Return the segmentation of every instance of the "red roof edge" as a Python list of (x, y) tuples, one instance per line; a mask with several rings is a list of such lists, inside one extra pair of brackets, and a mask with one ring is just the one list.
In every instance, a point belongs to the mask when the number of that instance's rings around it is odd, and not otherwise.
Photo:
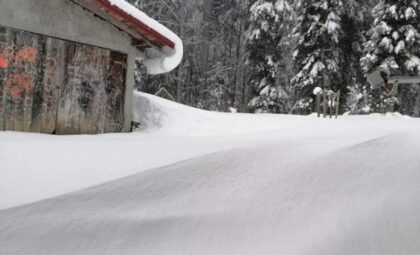
[(109, 12), (121, 18), (132, 25), (133, 25), (138, 29), (140, 33), (145, 34), (154, 39), (159, 43), (172, 49), (176, 48), (175, 47), (175, 43), (160, 33), (155, 30), (134, 17), (118, 7), (118, 6), (113, 5), (109, 2), (106, 0), (95, 0), (96, 3)]

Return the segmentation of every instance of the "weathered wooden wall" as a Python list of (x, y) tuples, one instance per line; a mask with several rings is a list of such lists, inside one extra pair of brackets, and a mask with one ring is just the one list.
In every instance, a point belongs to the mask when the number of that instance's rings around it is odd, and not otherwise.
[(0, 26), (0, 130), (20, 131), (56, 134), (90, 134), (114, 132), (122, 132), (124, 125), (124, 101), (127, 61), (127, 55), (98, 47), (85, 45)]

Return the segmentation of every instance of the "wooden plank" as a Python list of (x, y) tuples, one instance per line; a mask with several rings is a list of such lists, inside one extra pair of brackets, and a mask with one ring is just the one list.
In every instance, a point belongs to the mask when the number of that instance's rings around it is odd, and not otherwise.
[[(30, 114), (31, 114), (33, 99), (33, 89), (34, 85), (33, 78), (34, 74), (32, 69), (30, 66), (36, 61), (36, 57), (35, 57), (37, 50), (32, 47), (32, 39), (31, 35), (23, 31), (16, 31), (15, 29), (14, 48), (15, 54), (13, 75), (9, 78), (11, 79), (15, 111), (14, 114), (14, 131), (29, 131), (31, 118)], [(20, 96), (17, 96), (19, 92)]]
[(115, 99), (114, 92), (114, 87), (112, 79), (113, 62), (112, 59), (113, 55), (110, 51), (109, 65), (108, 66), (107, 75), (105, 79), (105, 91), (104, 122), (104, 133), (109, 133), (114, 132), (114, 131), (113, 108)]
[(93, 102), (95, 95), (95, 81), (98, 70), (95, 70), (96, 66), (95, 60), (96, 60), (95, 54), (96, 52), (94, 47), (87, 46), (83, 45), (79, 45), (79, 52), (81, 60), (80, 64), (78, 66), (78, 73), (79, 81), (77, 93), (77, 105), (79, 109), (79, 134), (89, 134), (92, 117), (94, 109)]
[(37, 57), (27, 68), (27, 73), (30, 74), (32, 86), (31, 91), (27, 91), (27, 96), (28, 104), (25, 104), (24, 130), (37, 133), (41, 133), (42, 129), (42, 123), (43, 109), (42, 109), (44, 98), (43, 92), (44, 88), (45, 57), (45, 51), (46, 53), (45, 44), (45, 37), (43, 36), (34, 35), (32, 48), (34, 51), (37, 50)]
[(100, 79), (98, 84), (100, 91), (97, 95), (97, 98), (95, 99), (97, 107), (97, 115), (93, 118), (97, 119), (97, 128), (96, 126), (97, 133), (105, 133), (105, 128), (107, 117), (107, 97), (106, 86), (108, 83), (108, 73), (110, 62), (110, 51), (103, 49), (98, 49), (98, 55), (100, 59), (98, 65), (99, 65), (98, 70), (100, 71), (99, 76)]
[(71, 85), (75, 70), (74, 63), (75, 54), (75, 50), (76, 44), (69, 42), (64, 42), (64, 62), (62, 71), (63, 75), (63, 84), (60, 91), (60, 96), (58, 102), (56, 129), (56, 134), (69, 134), (72, 128), (71, 117), (72, 88), (73, 89)]
[(8, 46), (6, 51), (8, 62), (9, 62), (7, 72), (7, 78), (5, 83), (4, 94), (5, 99), (4, 100), (4, 116), (5, 130), (10, 131), (14, 131), (15, 118), (15, 101), (20, 99), (21, 93), (18, 87), (14, 86), (13, 82), (14, 78), (15, 68), (16, 51), (14, 48), (14, 39), (16, 36), (16, 32), (11, 29), (7, 29), (7, 44)]
[(127, 63), (128, 59), (127, 55), (115, 52), (118, 56), (117, 63), (116, 61), (117, 66), (117, 70), (115, 70), (115, 73), (118, 77), (115, 84), (117, 84), (119, 93), (118, 96), (116, 108), (115, 107), (118, 123), (117, 129), (113, 132), (122, 132), (124, 128), (125, 118), (125, 99), (126, 85)]
[(8, 40), (7, 42), (8, 33), (7, 29), (4, 27), (0, 27), (0, 131), (4, 131), (5, 129), (5, 114), (4, 116), (5, 108), (5, 98), (6, 100), (5, 91), (5, 85), (7, 78), (7, 71), (9, 63), (8, 64), (9, 61), (7, 55), (7, 50)]
[(106, 54), (107, 50), (95, 47), (93, 53), (93, 58), (91, 70), (92, 79), (91, 83), (94, 92), (91, 99), (90, 111), (89, 113), (90, 115), (88, 121), (89, 125), (88, 129), (88, 133), (95, 134), (102, 133), (102, 130), (100, 126), (103, 123), (100, 123), (101, 117), (101, 113), (103, 109), (103, 104), (105, 97), (105, 84), (106, 70), (102, 67), (106, 66)]
[(123, 55), (122, 64), (121, 62), (120, 71), (120, 75), (121, 77), (119, 85), (121, 92), (119, 95), (118, 106), (117, 110), (118, 112), (119, 124), (118, 128), (115, 132), (121, 132), (124, 130), (125, 122), (125, 99), (126, 89), (126, 85), (127, 63), (128, 59), (127, 55)]
[(66, 134), (78, 134), (79, 132), (80, 112), (77, 104), (78, 96), (78, 84), (82, 83), (79, 81), (77, 76), (78, 70), (78, 65), (81, 61), (80, 60), (80, 52), (78, 52), (78, 46), (74, 42), (74, 54), (72, 62), (67, 63), (69, 67), (69, 72), (68, 74), (69, 78), (67, 83), (69, 96), (69, 101), (67, 102), (69, 111), (67, 117), (66, 116), (68, 125)]
[(83, 74), (81, 71), (81, 66), (84, 60), (83, 57), (83, 51), (80, 44), (75, 44), (75, 53), (74, 58), (72, 64), (74, 72), (70, 77), (68, 85), (71, 92), (70, 111), (68, 117), (70, 121), (70, 128), (66, 134), (79, 134), (80, 122), (80, 117), (79, 96), (83, 80)]
[(116, 52), (111, 52), (110, 57), (110, 66), (108, 74), (109, 74), (107, 83), (106, 87), (107, 97), (105, 133), (118, 132), (122, 132), (124, 125), (124, 105), (126, 73), (127, 57), (126, 55)]
[(44, 86), (43, 97), (44, 99), (42, 109), (43, 107), (42, 126), (42, 133), (51, 134), (56, 133), (56, 127), (59, 101), (60, 93), (62, 87), (64, 67), (64, 41), (52, 38), (47, 38), (46, 43), (46, 57), (44, 77)]

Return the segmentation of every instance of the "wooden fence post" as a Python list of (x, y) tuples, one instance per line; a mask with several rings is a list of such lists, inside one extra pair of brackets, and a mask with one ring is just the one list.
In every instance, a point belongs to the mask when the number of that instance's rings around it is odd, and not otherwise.
[(328, 105), (329, 107), (329, 115), (330, 119), (332, 119), (333, 111), (333, 104), (335, 101), (335, 94), (334, 92), (330, 92), (329, 95)]
[(321, 116), (321, 93), (317, 93), (316, 96), (316, 110), (318, 118)]
[[(328, 115), (331, 118), (335, 115), (336, 120), (338, 118), (340, 102), (341, 90), (336, 93), (332, 91), (327, 91), (323, 90), (322, 92), (316, 93), (316, 110), (318, 118), (321, 117), (321, 112), (322, 110), (323, 118), (327, 118)], [(322, 101), (321, 103), (321, 99), (322, 97)]]
[(337, 93), (336, 108), (336, 113), (335, 111), (336, 119), (338, 118), (339, 111), (340, 99), (341, 95), (341, 91), (339, 90)]
[(323, 92), (323, 117), (326, 118), (327, 116), (327, 94), (324, 90)]

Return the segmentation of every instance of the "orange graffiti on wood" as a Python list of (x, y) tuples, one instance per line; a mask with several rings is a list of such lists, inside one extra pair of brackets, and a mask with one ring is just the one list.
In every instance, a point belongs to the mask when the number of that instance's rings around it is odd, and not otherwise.
[(30, 76), (26, 74), (15, 74), (13, 77), (13, 84), (15, 84), (19, 85), (25, 89), (25, 90), (29, 90), (29, 89), (33, 88), (34, 85)]
[[(23, 100), (26, 93), (30, 90), (35, 86), (35, 82), (32, 77), (28, 74), (22, 72), (22, 70), (14, 70), (18, 73), (8, 73), (6, 81), (6, 85), (9, 89), (11, 99), (15, 102), (19, 102)], [(11, 65), (24, 62), (31, 63), (35, 63), (38, 57), (38, 50), (32, 47), (25, 47), (13, 54), (14, 50), (10, 48), (8, 50), (7, 48), (0, 52), (0, 68), (7, 68)], [(9, 63), (9, 58), (14, 62)]]
[(16, 101), (21, 101), (23, 98), (23, 89), (20, 87), (16, 85), (13, 85), (11, 88), (11, 96), (13, 100), (13, 101), (18, 102)]
[(27, 61), (28, 62), (35, 62), (38, 56), (38, 51), (36, 48), (30, 47), (25, 47), (18, 52), (16, 56), (16, 61), (19, 62)]
[(23, 74), (10, 74), (8, 77), (8, 84), (10, 88), (10, 92), (12, 100), (16, 102), (23, 100), (24, 92), (26, 92), (34, 87), (34, 83), (29, 75)]
[(5, 54), (0, 54), (0, 68), (4, 68), (3, 69), (7, 68), (9, 64), (8, 65), (8, 61), (7, 58), (3, 55)]

